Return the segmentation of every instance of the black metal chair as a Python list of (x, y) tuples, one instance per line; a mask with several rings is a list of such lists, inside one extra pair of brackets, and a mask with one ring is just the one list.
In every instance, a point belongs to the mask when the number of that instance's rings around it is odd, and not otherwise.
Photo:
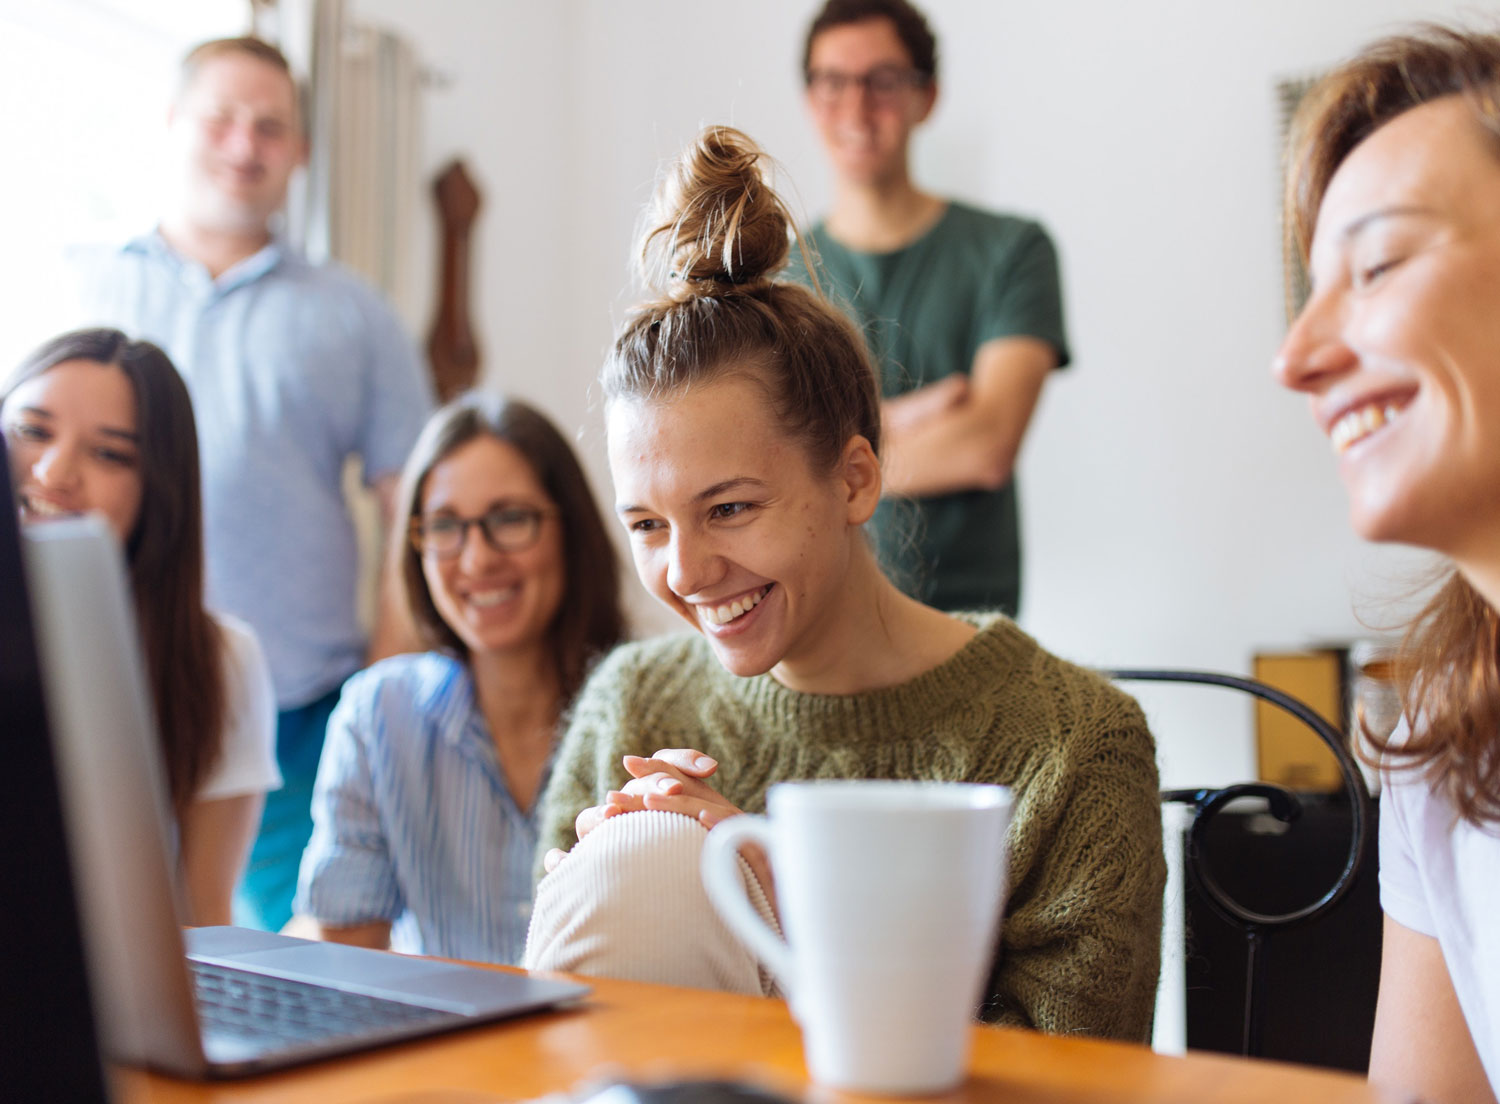
[(1184, 683), (1228, 688), (1267, 702), (1291, 714), (1314, 732), (1336, 757), (1353, 824), (1346, 861), (1333, 885), (1311, 903), (1286, 913), (1264, 913), (1244, 906), (1224, 889), (1208, 856), (1207, 835), (1210, 822), (1230, 803), (1241, 798), (1261, 798), (1268, 804), (1270, 814), (1283, 823), (1290, 823), (1302, 814), (1303, 804), (1297, 795), (1281, 786), (1263, 782), (1241, 783), (1216, 789), (1206, 788), (1162, 791), (1161, 800), (1193, 806), (1195, 812), (1187, 833), (1186, 874), (1217, 915), (1245, 934), (1247, 953), (1241, 1054), (1259, 1057), (1262, 1050), (1266, 965), (1266, 939), (1272, 933), (1304, 925), (1325, 915), (1346, 895), (1365, 858), (1371, 817), (1370, 799), (1363, 779), (1342, 732), (1298, 699), (1254, 679), (1206, 671), (1167, 669), (1117, 669), (1101, 672), (1115, 681)]

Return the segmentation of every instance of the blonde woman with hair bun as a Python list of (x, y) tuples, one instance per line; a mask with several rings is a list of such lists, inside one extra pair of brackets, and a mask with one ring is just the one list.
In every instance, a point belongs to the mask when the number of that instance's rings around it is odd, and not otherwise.
[[(767, 787), (779, 780), (870, 777), (1004, 783), (1016, 791), (1006, 923), (978, 1017), (989, 1021), (1144, 1041), (1149, 1031), (1157, 977), (1163, 868), (1154, 745), (1136, 703), (1094, 674), (1049, 655), (1000, 613), (945, 614), (904, 595), (884, 576), (863, 529), (880, 498), (880, 409), (871, 360), (852, 323), (811, 290), (774, 279), (789, 257), (792, 219), (766, 178), (761, 151), (739, 131), (715, 126), (692, 142), (661, 186), (640, 255), (652, 296), (622, 327), (602, 374), (616, 506), (642, 584), (694, 631), (624, 646), (602, 663), (581, 694), (542, 802), (543, 867), (528, 944), (527, 966), (763, 993), (770, 983), (716, 920), (698, 882), (698, 856), (707, 830), (740, 811), (763, 811)], [(747, 887), (769, 915), (775, 898), (763, 857), (746, 865)]]

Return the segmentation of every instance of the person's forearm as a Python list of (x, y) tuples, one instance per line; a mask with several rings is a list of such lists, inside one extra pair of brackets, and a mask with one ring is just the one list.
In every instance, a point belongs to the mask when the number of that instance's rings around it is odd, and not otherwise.
[(185, 810), (181, 825), (181, 862), (191, 923), (198, 926), (231, 924), (233, 888), (243, 872), (260, 818), (264, 797), (258, 793), (224, 798), (195, 801)]
[(402, 537), (393, 531), (397, 482), (396, 475), (386, 475), (376, 481), (372, 489), (378, 505), (381, 522), (381, 561), (377, 569), (375, 614), (366, 661), (368, 665), (390, 656), (425, 650), (415, 622), (405, 602), (404, 588), (400, 575), (405, 547)]
[(1466, 1104), (1494, 1104), (1495, 1097), (1455, 990), (1444, 953), (1437, 939), (1407, 927), (1386, 914), (1383, 919), (1380, 981), (1368, 1073), (1372, 1083), (1404, 1099), (1421, 1099), (1440, 1104), (1462, 1101)]
[[(993, 339), (979, 348), (964, 386), (940, 390), (946, 379), (910, 395), (935, 407), (919, 418), (887, 417), (883, 472), (886, 493), (918, 497), (972, 490), (997, 490), (1011, 480), (1015, 461), (1046, 378), (1057, 363), (1057, 349), (1041, 339), (1020, 336)], [(934, 401), (946, 394), (954, 400), (944, 405)]]
[(885, 399), (881, 402), (882, 427), (888, 441), (890, 434), (897, 434), (919, 425), (924, 421), (940, 415), (966, 399), (969, 394), (969, 382), (967, 377), (959, 372), (898, 396)]
[(386, 921), (374, 921), (353, 925), (326, 925), (312, 918), (297, 918), (310, 921), (311, 937), (325, 941), (380, 950), (389, 949), (391, 924)]
[(1010, 481), (1020, 435), (1012, 439), (996, 433), (992, 426), (982, 423), (980, 413), (962, 408), (889, 433), (883, 466), (884, 494), (923, 497), (973, 490), (996, 490)]
[(210, 886), (201, 885), (190, 880), (187, 889), (189, 899), (190, 921), (195, 926), (216, 926), (232, 924), (232, 887), (218, 882)]

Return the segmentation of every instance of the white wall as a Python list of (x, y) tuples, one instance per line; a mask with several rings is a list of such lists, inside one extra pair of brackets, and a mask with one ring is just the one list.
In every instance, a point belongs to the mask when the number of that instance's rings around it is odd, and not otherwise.
[[(1299, 400), (1273, 387), (1267, 369), (1281, 331), (1274, 80), (1322, 68), (1394, 23), (1417, 18), (1500, 17), (1500, 4), (1456, 5), (1438, 0), (1130, 0), (1076, 0), (1029, 4), (928, 0), (944, 66), (941, 107), (917, 143), (916, 175), (930, 189), (1042, 217), (1060, 243), (1075, 365), (1050, 384), (1021, 461), (1027, 565), (1023, 624), (1056, 652), (1097, 665), (1190, 665), (1246, 671), (1253, 650), (1363, 634), (1350, 595), (1373, 617), (1395, 616), (1374, 601), (1407, 585), (1416, 559), (1364, 547), (1349, 534), (1331, 459)], [(809, 213), (822, 209), (828, 179), (798, 96), (800, 37), (814, 0), (554, 0), (352, 0), (354, 13), (405, 28), (430, 66), (452, 82), (429, 95), (427, 150), (432, 169), (458, 151), (469, 158), (488, 200), (480, 224), (477, 312), (489, 380), (536, 401), (583, 438), (602, 493), (609, 500), (591, 382), (613, 326), (630, 300), (627, 265), (637, 213), (658, 168), (704, 123), (731, 122), (746, 129), (786, 165)], [(1171, 786), (1225, 781), (1252, 773), (1247, 707), (1177, 690), (1144, 695), (1161, 739), (1164, 781)]]

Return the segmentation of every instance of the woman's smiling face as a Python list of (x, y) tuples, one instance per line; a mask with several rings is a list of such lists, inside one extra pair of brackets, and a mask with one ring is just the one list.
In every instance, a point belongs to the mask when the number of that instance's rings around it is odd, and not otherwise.
[(422, 485), (421, 520), (475, 521), (493, 512), (522, 512), (534, 517), (527, 538), (514, 548), (497, 548), (476, 523), (462, 525), (458, 549), (442, 556), (434, 550), (422, 552), (421, 565), (434, 607), (472, 655), (493, 655), (542, 647), (554, 623), (566, 589), (562, 525), (553, 503), (526, 457), (510, 443), (485, 434), (472, 438), (435, 464)]
[(740, 676), (763, 674), (779, 664), (817, 665), (831, 619), (837, 616), (844, 579), (862, 536), (857, 528), (874, 508), (867, 492), (854, 493), (841, 474), (842, 460), (830, 472), (816, 470), (803, 443), (782, 431), (761, 385), (746, 375), (733, 372), (663, 397), (615, 399), (608, 409), (609, 454), (619, 518), (626, 527), (638, 576), (651, 593), (705, 635), (724, 668)]
[(1309, 394), (1314, 417), (1329, 436), (1349, 496), (1352, 525), (1368, 539), (1413, 543), (1461, 558), (1468, 548), (1500, 538), (1500, 179), (1500, 152), (1465, 100), (1454, 95), (1397, 115), (1354, 148), (1331, 179), (1318, 213), (1309, 266), (1315, 291), (1279, 351), (1274, 370), (1283, 385)]
[(130, 538), (140, 514), (143, 491), (136, 397), (130, 380), (119, 366), (87, 360), (70, 360), (59, 363), (20, 384), (4, 398), (3, 425), (24, 520), (31, 521), (89, 512), (101, 514), (123, 544)]

